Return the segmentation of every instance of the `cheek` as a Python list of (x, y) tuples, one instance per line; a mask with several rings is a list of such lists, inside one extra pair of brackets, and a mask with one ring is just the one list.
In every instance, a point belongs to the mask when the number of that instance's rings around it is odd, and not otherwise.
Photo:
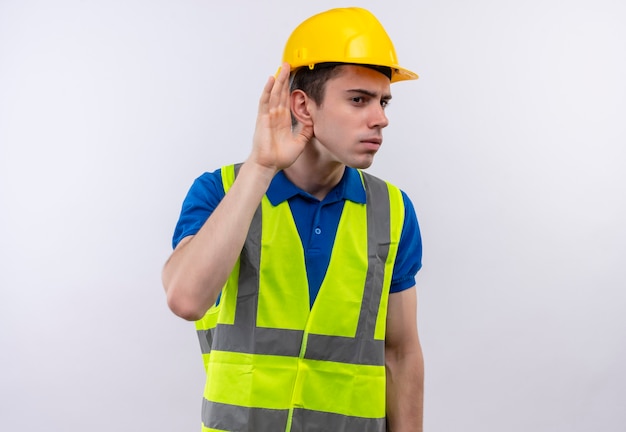
[(319, 122), (314, 125), (314, 136), (327, 147), (335, 147), (345, 141), (347, 136), (347, 129), (345, 124), (335, 119), (330, 121)]
[(317, 126), (320, 131), (324, 130), (333, 135), (340, 134), (345, 134), (346, 131), (354, 121), (354, 117), (335, 109), (336, 110), (327, 110), (320, 114), (317, 119)]

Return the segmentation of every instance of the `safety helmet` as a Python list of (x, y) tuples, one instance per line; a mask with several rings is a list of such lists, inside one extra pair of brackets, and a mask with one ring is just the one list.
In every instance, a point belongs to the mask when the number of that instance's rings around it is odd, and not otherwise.
[(283, 62), (289, 63), (292, 71), (305, 66), (313, 70), (316, 64), (325, 63), (340, 63), (359, 64), (388, 67), (392, 70), (391, 79), (392, 83), (396, 81), (418, 79), (418, 74), (399, 66), (395, 49), (390, 38), (377, 18), (370, 12), (362, 8), (352, 7), (332, 9), (315, 15), (302, 22), (291, 34), (286, 44), (283, 55)]

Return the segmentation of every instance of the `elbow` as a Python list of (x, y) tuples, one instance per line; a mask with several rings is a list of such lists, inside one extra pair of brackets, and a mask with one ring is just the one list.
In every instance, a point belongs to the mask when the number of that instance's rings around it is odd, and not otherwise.
[(412, 343), (408, 343), (404, 345), (396, 345), (392, 346), (388, 345), (385, 348), (385, 362), (387, 369), (392, 369), (407, 364), (412, 365), (412, 367), (423, 368), (423, 364), (424, 360), (421, 345), (417, 339)]
[(188, 321), (195, 321), (201, 319), (208, 308), (203, 309), (201, 305), (203, 303), (190, 294), (190, 290), (185, 288), (185, 284), (168, 274), (164, 271), (162, 280), (166, 295), (167, 304), (169, 308), (175, 315)]
[(196, 321), (202, 318), (211, 305), (215, 302), (217, 295), (211, 297), (211, 290), (202, 283), (193, 278), (182, 276), (180, 271), (176, 271), (176, 268), (171, 266), (169, 260), (164, 267), (162, 273), (162, 281), (166, 294), (167, 304), (169, 308), (175, 315), (188, 321)]
[(177, 295), (175, 289), (171, 289), (167, 291), (167, 304), (169, 308), (175, 315), (188, 321), (196, 321), (202, 318), (206, 312), (197, 306), (197, 303), (180, 295)]

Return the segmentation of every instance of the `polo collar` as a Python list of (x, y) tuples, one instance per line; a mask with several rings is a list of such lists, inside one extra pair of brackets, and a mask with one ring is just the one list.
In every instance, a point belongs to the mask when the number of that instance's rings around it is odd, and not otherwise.
[[(358, 203), (366, 204), (366, 193), (358, 170), (350, 167), (346, 167), (341, 180), (329, 193), (322, 202), (327, 203), (338, 201), (345, 199)], [(274, 176), (266, 194), (272, 205), (276, 206), (282, 202), (288, 200), (294, 196), (299, 195), (309, 200), (319, 201), (318, 199), (294, 185), (286, 176), (282, 170)]]

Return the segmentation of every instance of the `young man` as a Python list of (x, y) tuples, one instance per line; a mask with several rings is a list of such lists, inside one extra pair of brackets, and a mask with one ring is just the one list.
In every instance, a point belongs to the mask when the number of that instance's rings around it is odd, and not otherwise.
[(398, 188), (361, 171), (370, 166), (382, 143), (382, 130), (389, 124), (384, 109), (391, 98), (390, 83), (406, 79), (417, 79), (417, 75), (399, 66), (392, 43), (378, 20), (365, 9), (347, 8), (327, 11), (309, 18), (294, 30), (285, 48), (283, 65), (276, 77), (270, 77), (262, 92), (251, 154), (243, 164), (225, 167), (199, 177), (188, 192), (174, 236), (174, 251), (162, 271), (169, 308), (180, 317), (196, 321), (207, 372), (202, 412), (203, 431), (308, 431), (401, 432), (422, 431), (423, 359), (417, 331), (415, 275), (421, 266), (421, 238), (411, 201)]

